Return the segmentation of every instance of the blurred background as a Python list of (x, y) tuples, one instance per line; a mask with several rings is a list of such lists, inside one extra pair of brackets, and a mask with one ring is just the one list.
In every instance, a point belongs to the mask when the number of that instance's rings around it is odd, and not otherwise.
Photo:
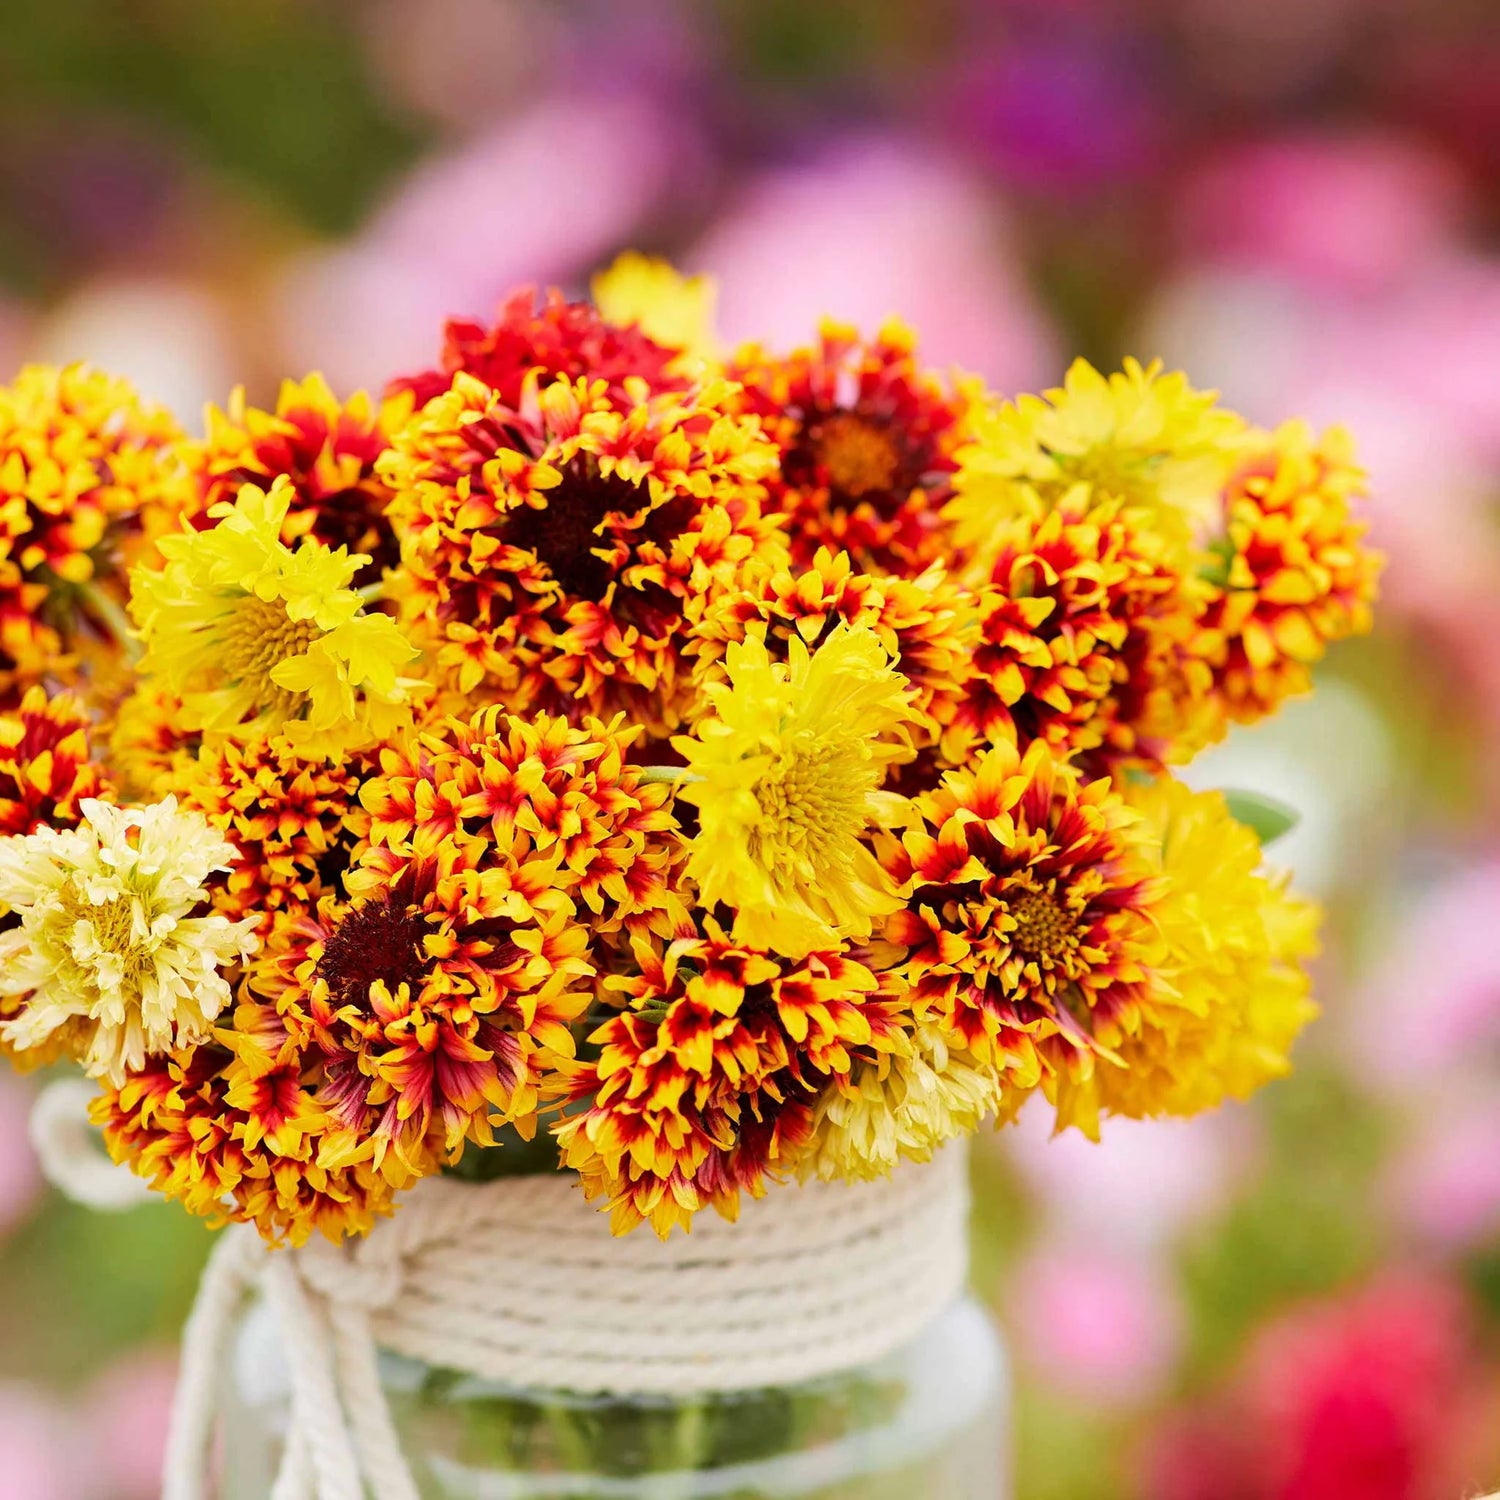
[[(1500, 381), (1500, 32), (1489, 0), (768, 0), (270, 0), (230, 7), (179, 0), (15, 0), (0, 38), (0, 364), (83, 357), (128, 375), (187, 420), (238, 381), (269, 403), (280, 376), (320, 367), (342, 391), (433, 362), (445, 314), (486, 312), (517, 282), (578, 287), (620, 248), (634, 245), (719, 277), (725, 335), (801, 342), (823, 312), (868, 324), (897, 311), (919, 328), (932, 363), (976, 369), (1004, 392), (1055, 384), (1069, 357), (1163, 356), (1261, 423), (1294, 414), (1353, 427), (1372, 475), (1374, 530), (1391, 557), (1377, 633), (1329, 659), (1318, 696), (1204, 757), (1192, 779), (1268, 790), (1303, 809), (1302, 825), (1274, 851), (1330, 909), (1319, 987), (1326, 1014), (1300, 1048), (1298, 1074), (1255, 1102), (1186, 1124), (1112, 1124), (1102, 1145), (1045, 1139), (1038, 1120), (980, 1144), (976, 1277), (1010, 1337), (1018, 1384), (1015, 1444), (1019, 1500), (1447, 1500), (1500, 1483)], [(167, 1206), (106, 1219), (67, 1207), (43, 1188), (25, 1140), (26, 1085), (0, 1073), (0, 1500), (135, 1500), (154, 1495), (177, 1333), (210, 1237)]]

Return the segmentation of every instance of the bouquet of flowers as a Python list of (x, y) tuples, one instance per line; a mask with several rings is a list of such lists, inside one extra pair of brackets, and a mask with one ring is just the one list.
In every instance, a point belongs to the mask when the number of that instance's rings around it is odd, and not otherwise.
[(1315, 946), (1316, 911), (1261, 868), (1262, 807), (1185, 786), (1171, 768), (1301, 691), (1328, 642), (1367, 628), (1378, 569), (1352, 509), (1362, 481), (1343, 434), (1253, 427), (1179, 375), (1132, 363), (1107, 378), (1080, 361), (1057, 390), (1011, 400), (924, 367), (908, 330), (823, 327), (805, 349), (718, 348), (709, 285), (632, 255), (598, 278), (590, 302), (519, 291), (490, 323), (450, 321), (438, 366), (342, 401), (317, 374), (284, 386), (273, 411), (233, 394), (195, 438), (120, 381), (82, 367), (24, 369), (0, 399), (0, 1050), (22, 1069), (71, 1059), (98, 1085), (93, 1114), (113, 1157), (196, 1214), (251, 1223), (272, 1243), (362, 1234), (423, 1176), (566, 1169), (623, 1233), (647, 1221), (660, 1236), (787, 1179), (864, 1180), (1030, 1104), (1092, 1134), (1104, 1115), (1190, 1114), (1277, 1077), (1312, 1010), (1303, 963)]

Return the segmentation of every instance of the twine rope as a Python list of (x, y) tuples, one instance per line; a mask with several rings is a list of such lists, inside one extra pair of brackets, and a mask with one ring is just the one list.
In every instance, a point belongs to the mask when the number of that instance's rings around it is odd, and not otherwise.
[[(408, 1192), (398, 1213), (364, 1238), (335, 1246), (319, 1239), (295, 1251), (269, 1251), (251, 1226), (233, 1226), (217, 1242), (184, 1333), (182, 1365), (171, 1426), (162, 1500), (208, 1500), (209, 1455), (229, 1348), (244, 1299), (259, 1290), (276, 1319), (291, 1376), (291, 1424), (273, 1500), (419, 1500), (380, 1383), (378, 1348), (512, 1387), (623, 1395), (686, 1396), (798, 1383), (876, 1360), (917, 1336), (962, 1290), (967, 1274), (967, 1150), (956, 1142), (925, 1164), (907, 1164), (878, 1181), (782, 1187), (744, 1205), (737, 1224), (701, 1214), (691, 1234), (660, 1241), (646, 1229), (618, 1240), (568, 1176), (559, 1173), (474, 1184), (426, 1178)], [(70, 1188), (68, 1157), (84, 1132), (56, 1126), (67, 1114), (54, 1100), (47, 1167), (64, 1191)], [(84, 1138), (87, 1174), (101, 1166), (98, 1148)]]

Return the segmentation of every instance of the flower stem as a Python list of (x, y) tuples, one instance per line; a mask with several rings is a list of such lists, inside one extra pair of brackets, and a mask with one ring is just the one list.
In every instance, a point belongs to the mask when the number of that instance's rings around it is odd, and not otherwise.
[(701, 780), (701, 777), (682, 766), (662, 766), (646, 766), (640, 768), (640, 780), (649, 783), (663, 783), (680, 785)]
[(95, 579), (77, 585), (79, 595), (88, 612), (103, 628), (132, 664), (140, 659), (142, 652), (140, 639), (123, 608)]

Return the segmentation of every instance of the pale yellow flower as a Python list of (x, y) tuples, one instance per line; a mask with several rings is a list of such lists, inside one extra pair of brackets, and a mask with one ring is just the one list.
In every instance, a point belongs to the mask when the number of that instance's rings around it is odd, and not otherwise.
[(705, 687), (712, 711), (687, 735), (672, 740), (688, 767), (680, 797), (698, 808), (699, 829), (690, 846), (687, 868), (706, 910), (721, 902), (735, 911), (734, 939), (791, 956), (870, 935), (874, 919), (897, 909), (892, 884), (862, 839), (869, 827), (892, 825), (904, 816), (905, 799), (880, 791), (889, 765), (907, 755), (907, 736), (915, 721), (910, 690), (871, 629), (838, 626), (812, 654), (797, 635), (789, 638), (787, 663), (773, 660), (759, 635), (726, 648), (727, 682)]
[(209, 876), (228, 869), (237, 855), (200, 814), (181, 808), (172, 797), (140, 809), (123, 809), (85, 798), (79, 827), (0, 838), (0, 906), (16, 923), (0, 934), (0, 995), (23, 1000), (2, 1031), (6, 1043), (21, 1052), (47, 1045), (59, 1033), (90, 1074), (119, 1085), (150, 1056), (204, 1040), (231, 997), (222, 969), (254, 951), (256, 919), (232, 922), (220, 915), (195, 915), (207, 902)]
[(908, 1049), (875, 1062), (859, 1064), (847, 1079), (831, 1085), (818, 1100), (816, 1125), (807, 1152), (799, 1161), (799, 1174), (827, 1180), (866, 1179), (887, 1174), (901, 1159), (929, 1160), (934, 1149), (952, 1139), (973, 1133), (987, 1116), (1000, 1115), (1008, 1106), (1000, 1073), (931, 1024), (917, 1024), (907, 1038)]

